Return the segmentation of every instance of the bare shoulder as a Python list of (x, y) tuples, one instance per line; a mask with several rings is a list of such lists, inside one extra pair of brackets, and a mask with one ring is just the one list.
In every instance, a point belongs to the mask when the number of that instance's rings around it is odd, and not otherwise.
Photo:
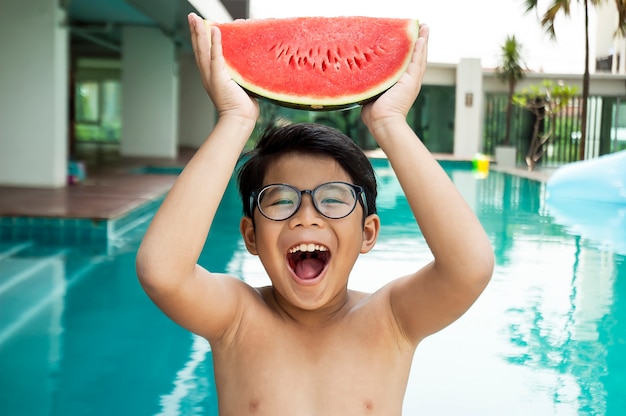
[(385, 291), (389, 301), (390, 308), (398, 325), (409, 341), (416, 344), (426, 337), (446, 327), (463, 315), (477, 299), (486, 285), (488, 278), (481, 279), (473, 278), (470, 270), (458, 273), (454, 276), (445, 268), (438, 267), (432, 262), (413, 274), (398, 278), (387, 285)]
[(151, 298), (163, 312), (175, 322), (187, 329), (211, 341), (215, 341), (237, 328), (246, 310), (252, 305), (261, 303), (259, 292), (237, 277), (224, 274), (212, 273), (197, 265), (193, 276), (184, 280), (172, 289), (148, 291)]

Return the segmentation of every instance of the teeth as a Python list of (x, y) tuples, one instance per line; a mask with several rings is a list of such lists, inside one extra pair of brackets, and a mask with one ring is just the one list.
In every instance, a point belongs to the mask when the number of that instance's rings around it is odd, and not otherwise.
[(303, 243), (290, 249), (289, 248), (289, 253), (295, 253), (300, 251), (303, 252), (326, 251), (328, 251), (328, 248), (324, 246), (311, 243), (307, 244)]

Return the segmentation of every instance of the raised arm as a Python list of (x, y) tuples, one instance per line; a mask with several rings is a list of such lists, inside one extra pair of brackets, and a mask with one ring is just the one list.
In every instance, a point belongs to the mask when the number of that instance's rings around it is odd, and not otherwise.
[(429, 29), (422, 25), (411, 64), (397, 84), (375, 101), (362, 109), (362, 119), (386, 154), (397, 176), (422, 233), (434, 256), (434, 261), (413, 274), (395, 281), (388, 287), (390, 300), (395, 318), (409, 341), (417, 343), (426, 336), (441, 329), (460, 317), (474, 302), (488, 283), (493, 271), (493, 251), (487, 236), (478, 220), (447, 175), (418, 138), (406, 122), (406, 116), (420, 90), (426, 66)]
[(245, 290), (237, 280), (213, 275), (196, 264), (204, 244), (219, 204), (242, 150), (254, 127), (259, 111), (257, 103), (246, 94), (230, 77), (226, 70), (221, 50), (221, 33), (214, 26), (209, 37), (203, 20), (191, 13), (189, 20), (193, 48), (204, 86), (218, 111), (218, 120), (214, 129), (181, 173), (156, 214), (145, 235), (138, 252), (136, 262), (138, 277), (147, 294), (171, 319), (192, 331), (210, 339), (219, 337), (237, 316), (241, 292)]

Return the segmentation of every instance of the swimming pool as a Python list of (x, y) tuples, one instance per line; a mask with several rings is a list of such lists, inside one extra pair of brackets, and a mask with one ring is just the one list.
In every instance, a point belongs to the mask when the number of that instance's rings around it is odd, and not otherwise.
[[(494, 279), (472, 309), (458, 321), (423, 342), (416, 354), (404, 404), (405, 415), (622, 415), (626, 402), (626, 252), (619, 246), (577, 235), (577, 230), (561, 225), (551, 216), (545, 201), (544, 184), (497, 172), (480, 179), (465, 165), (441, 162), (487, 229), (497, 255)], [(145, 222), (108, 247), (42, 245), (28, 241), (0, 243), (0, 415), (218, 415), (209, 343), (175, 326), (149, 301), (138, 284), (134, 271), (135, 253), (146, 226)], [(414, 222), (398, 183), (385, 160), (373, 160), (380, 183), (379, 209), (383, 227), (377, 247), (357, 262), (349, 286), (358, 290), (373, 290), (394, 277), (413, 270), (416, 260), (426, 263), (432, 258)], [(268, 284), (258, 260), (247, 254), (238, 234), (240, 205), (233, 185), (227, 191), (207, 243), (220, 255), (199, 259), (208, 269), (242, 275), (253, 285)]]

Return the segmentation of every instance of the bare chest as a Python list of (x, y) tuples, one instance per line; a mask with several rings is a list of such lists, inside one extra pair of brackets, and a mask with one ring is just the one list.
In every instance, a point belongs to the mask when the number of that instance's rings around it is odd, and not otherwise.
[(373, 323), (365, 327), (356, 324), (309, 331), (282, 326), (260, 325), (244, 329), (237, 341), (225, 348), (214, 348), (214, 366), (221, 408), (227, 404), (237, 408), (237, 414), (279, 414), (302, 415), (400, 414), (413, 353), (410, 349), (400, 347), (395, 335), (388, 333), (384, 326)]

